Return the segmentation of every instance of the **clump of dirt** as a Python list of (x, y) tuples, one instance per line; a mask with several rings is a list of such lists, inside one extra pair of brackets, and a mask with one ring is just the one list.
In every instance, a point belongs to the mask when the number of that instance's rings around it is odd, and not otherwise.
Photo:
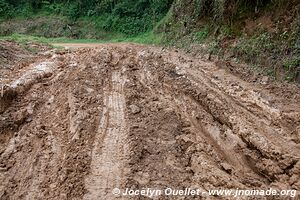
[(22, 45), (22, 44), (11, 41), (6, 41), (2, 40), (4, 41), (0, 41), (0, 60), (1, 68), (11, 68), (14, 64), (18, 63), (24, 59), (27, 59), (37, 53), (28, 50), (31, 48), (35, 48), (36, 52), (43, 52), (50, 49), (49, 48), (48, 46), (39, 44), (29, 43)]
[[(37, 60), (16, 73), (10, 75), (7, 86), (17, 92), (14, 97), (1, 114), (0, 142), (0, 195), (1, 199), (121, 199), (112, 193), (113, 188), (130, 189), (152, 188), (163, 189), (169, 187), (177, 189), (194, 188), (206, 191), (216, 188), (233, 189), (266, 189), (271, 188), (300, 190), (300, 156), (300, 121), (299, 98), (288, 99), (281, 90), (281, 95), (275, 95), (262, 86), (247, 82), (212, 62), (208, 62), (189, 56), (177, 51), (166, 50), (161, 48), (128, 44), (103, 44), (98, 47), (54, 53), (46, 59)], [(178, 197), (159, 196), (159, 199), (178, 199)], [(125, 199), (150, 199), (147, 197), (125, 197)], [(295, 94), (299, 94), (299, 88), (289, 87)], [(186, 197), (186, 199), (197, 199), (198, 197)], [(227, 196), (222, 199), (233, 199)]]
[(49, 46), (40, 44), (30, 43), (22, 44), (11, 41), (6, 41), (2, 40), (1, 42), (0, 40), (0, 72), (1, 74), (0, 79), (4, 79), (8, 78), (11, 73), (14, 73), (14, 70), (18, 70), (23, 67), (28, 65), (28, 64), (33, 62), (39, 58), (42, 58), (42, 53), (50, 50)]
[[(27, 73), (27, 77), (23, 77), (24, 81), (23, 79), (20, 83), (15, 82), (15, 87), (9, 87), (8, 85), (12, 77), (16, 77), (19, 76), (20, 80), (22, 79), (22, 75), (26, 72), (28, 66), (32, 63), (40, 59), (45, 59), (51, 55), (46, 53), (44, 53), (50, 50), (49, 46), (38, 44), (31, 43), (23, 44), (18, 43), (11, 41), (0, 41), (0, 88), (1, 92), (0, 101), (0, 113), (3, 113), (9, 106), (18, 93), (22, 92), (16, 90), (24, 90), (33, 83), (21, 83), (28, 81), (33, 74), (37, 75), (39, 73), (31, 71)], [(33, 81), (39, 77), (33, 77), (32, 79)], [(43, 69), (36, 69), (37, 72)], [(35, 51), (30, 51), (30, 49), (35, 49)]]

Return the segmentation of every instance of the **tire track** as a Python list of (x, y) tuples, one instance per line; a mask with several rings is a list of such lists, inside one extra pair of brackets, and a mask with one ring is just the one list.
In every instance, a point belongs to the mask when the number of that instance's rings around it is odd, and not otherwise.
[(112, 71), (111, 88), (107, 87), (104, 90), (104, 106), (99, 128), (95, 141), (92, 153), (91, 172), (86, 181), (86, 187), (88, 191), (84, 198), (88, 200), (99, 199), (120, 199), (111, 193), (114, 188), (121, 188), (124, 184), (126, 180), (126, 175), (128, 172), (128, 168), (126, 168), (127, 162), (127, 156), (129, 152), (129, 147), (127, 141), (127, 129), (125, 119), (125, 98), (123, 93), (123, 89), (125, 81), (124, 75), (119, 71)]

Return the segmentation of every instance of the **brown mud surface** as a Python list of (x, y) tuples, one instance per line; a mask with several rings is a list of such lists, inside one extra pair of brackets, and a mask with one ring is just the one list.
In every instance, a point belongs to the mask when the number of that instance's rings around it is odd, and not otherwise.
[[(144, 197), (119, 197), (112, 194), (114, 188), (130, 188), (134, 189), (149, 188), (195, 188), (205, 191), (216, 188), (235, 189), (266, 189), (271, 188), (300, 190), (300, 93), (299, 86), (293, 85), (281, 87), (277, 85), (252, 83), (244, 81), (235, 74), (213, 63), (194, 58), (181, 52), (155, 47), (130, 44), (102, 44), (95, 48), (76, 49), (58, 52), (49, 52), (39, 59), (35, 59), (21, 67), (11, 69), (5, 80), (1, 82), (0, 131), (0, 199), (84, 199), (109, 199), (234, 199), (230, 197), (168, 197), (162, 196), (154, 198)], [(250, 199), (245, 196), (239, 199)]]

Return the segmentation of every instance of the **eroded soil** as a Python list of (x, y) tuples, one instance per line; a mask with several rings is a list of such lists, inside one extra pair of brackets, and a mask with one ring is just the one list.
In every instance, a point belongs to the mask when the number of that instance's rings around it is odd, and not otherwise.
[[(191, 57), (180, 52), (161, 48), (128, 44), (102, 44), (95, 48), (77, 49), (56, 53), (50, 52), (41, 59), (36, 59), (26, 65), (13, 69), (2, 83), (1, 97), (0, 146), (0, 199), (110, 199), (151, 199), (147, 197), (117, 197), (112, 194), (112, 188), (197, 188), (204, 191), (215, 188), (242, 189), (253, 188), (300, 189), (300, 91), (298, 86), (283, 87), (266, 84), (257, 84), (244, 81), (218, 65)], [(202, 199), (199, 197), (162, 197), (156, 199)], [(208, 199), (223, 199), (220, 197), (208, 197)]]

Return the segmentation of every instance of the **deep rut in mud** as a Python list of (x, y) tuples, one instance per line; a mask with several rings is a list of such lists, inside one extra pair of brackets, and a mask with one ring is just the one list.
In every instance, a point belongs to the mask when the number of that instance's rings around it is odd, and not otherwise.
[[(176, 51), (167, 51), (161, 48), (124, 44), (109, 44), (90, 49), (81, 49), (50, 54), (46, 60), (34, 62), (15, 71), (1, 88), (0, 157), (0, 199), (135, 199), (151, 199), (145, 196), (129, 197), (116, 196), (112, 192), (114, 188), (131, 189), (154, 188), (158, 189), (173, 188), (193, 188), (205, 191), (216, 188), (233, 189), (266, 189), (271, 188), (300, 190), (300, 91), (298, 85), (287, 88), (271, 85), (264, 85), (246, 82), (215, 64), (197, 59)], [(201, 199), (201, 197), (182, 197), (160, 196), (153, 199)], [(212, 197), (208, 199), (233, 199), (230, 197)], [(284, 91), (289, 90), (289, 97)]]
[(113, 199), (114, 197), (111, 191), (115, 188), (120, 188), (124, 187), (126, 172), (128, 156), (127, 154), (131, 151), (128, 146), (127, 135), (127, 129), (125, 119), (125, 99), (123, 89), (126, 78), (121, 75), (122, 71), (112, 71), (111, 83), (108, 86), (104, 88), (104, 95), (103, 112), (102, 110), (100, 125), (95, 138), (95, 141), (92, 153), (91, 171), (86, 181), (86, 187), (88, 192), (83, 199)]

